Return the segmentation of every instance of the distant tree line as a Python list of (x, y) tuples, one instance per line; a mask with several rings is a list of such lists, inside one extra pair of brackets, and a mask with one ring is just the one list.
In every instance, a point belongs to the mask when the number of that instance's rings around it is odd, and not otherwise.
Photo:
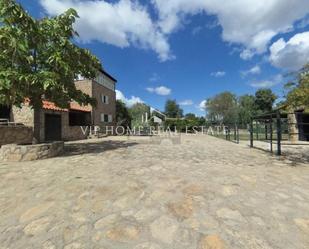
[(255, 95), (246, 94), (238, 97), (234, 94), (228, 91), (218, 94), (211, 98), (207, 99), (205, 106), (207, 120), (211, 123), (226, 124), (236, 124), (244, 125), (248, 124), (253, 116), (271, 112), (277, 97), (272, 91), (271, 89), (260, 89), (256, 91)]
[[(251, 117), (274, 111), (274, 104), (278, 97), (273, 93), (271, 89), (258, 89), (254, 95), (247, 94), (239, 97), (232, 93), (227, 91), (219, 94), (211, 98), (207, 99), (205, 106), (207, 121), (222, 124), (232, 124), (237, 123), (240, 125), (247, 125), (250, 121)], [(283, 111), (293, 111), (296, 109), (309, 110), (309, 63), (297, 73), (293, 80), (285, 85), (286, 94), (285, 95), (285, 100), (277, 103), (276, 108), (279, 108)]]

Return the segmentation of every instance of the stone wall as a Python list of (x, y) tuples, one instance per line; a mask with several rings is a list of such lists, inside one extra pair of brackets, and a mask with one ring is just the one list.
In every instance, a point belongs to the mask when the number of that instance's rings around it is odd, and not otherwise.
[(59, 155), (63, 152), (64, 148), (64, 143), (62, 142), (55, 142), (47, 144), (27, 145), (17, 145), (13, 144), (5, 145), (0, 148), (0, 161), (20, 162), (23, 161), (30, 161), (49, 158), (54, 157)]
[(87, 138), (89, 134), (89, 129), (85, 130), (87, 129), (84, 127), (85, 131), (85, 135), (82, 131), (81, 127), (79, 126), (66, 126), (64, 127), (63, 136), (63, 140), (67, 141), (82, 140)]
[(14, 106), (12, 108), (11, 117), (11, 121), (17, 123), (21, 123), (25, 125), (26, 126), (32, 126), (33, 128), (34, 122), (34, 113), (33, 109), (28, 106), (28, 104), (23, 104), (21, 107), (21, 108)]
[(32, 127), (18, 126), (0, 126), (0, 146), (8, 144), (27, 144), (32, 143), (33, 137), (33, 131)]
[(92, 80), (79, 80), (75, 81), (75, 83), (76, 89), (81, 91), (86, 94), (90, 96), (92, 96), (93, 92), (92, 91)]

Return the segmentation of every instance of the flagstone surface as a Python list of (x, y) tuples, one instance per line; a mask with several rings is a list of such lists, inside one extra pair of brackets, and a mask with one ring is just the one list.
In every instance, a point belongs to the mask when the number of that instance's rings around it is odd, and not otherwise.
[(90, 140), (82, 142), (72, 142), (66, 145), (66, 153), (61, 157), (32, 162), (14, 163), (0, 163), (0, 249), (173, 249), (309, 249), (309, 166), (304, 163), (293, 163), (287, 158), (278, 158), (267, 153), (207, 136), (186, 136), (181, 138), (181, 143), (175, 144), (164, 140), (160, 145), (146, 138), (111, 137), (98, 140)]

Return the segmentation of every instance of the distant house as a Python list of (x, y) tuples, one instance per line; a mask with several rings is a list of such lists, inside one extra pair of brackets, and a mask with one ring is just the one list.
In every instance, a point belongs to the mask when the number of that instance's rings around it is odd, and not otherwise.
[(151, 115), (152, 118), (154, 123), (159, 125), (163, 125), (162, 124), (166, 119), (167, 118), (165, 114), (156, 109), (151, 107), (150, 109)]
[[(75, 81), (76, 88), (92, 97), (97, 99), (97, 107), (87, 106), (81, 106), (75, 102), (71, 102), (69, 109), (63, 109), (58, 107), (53, 103), (47, 100), (43, 100), (43, 108), (40, 114), (41, 124), (40, 136), (42, 141), (71, 140), (77, 140), (86, 138), (88, 134), (82, 131), (81, 126), (98, 126), (102, 127), (109, 126), (115, 126), (116, 106), (116, 98), (115, 87), (117, 80), (105, 71), (101, 70), (96, 79), (92, 80), (81, 78)], [(34, 112), (26, 102), (21, 108), (0, 106), (0, 120), (7, 119), (11, 122), (24, 124), (24, 125), (34, 127)]]

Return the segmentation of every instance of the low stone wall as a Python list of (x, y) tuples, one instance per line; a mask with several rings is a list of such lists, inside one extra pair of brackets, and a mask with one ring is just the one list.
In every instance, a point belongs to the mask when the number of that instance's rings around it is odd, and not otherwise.
[(20, 126), (0, 126), (0, 146), (7, 144), (27, 144), (32, 143), (33, 137), (33, 131), (32, 127)]
[(63, 132), (63, 139), (66, 141), (82, 140), (87, 138), (89, 134), (89, 128), (87, 131), (85, 127), (85, 135), (83, 132), (80, 126), (65, 126)]
[(64, 142), (55, 142), (46, 144), (24, 145), (19, 145), (13, 144), (5, 145), (0, 148), (0, 160), (5, 161), (17, 162), (26, 161), (30, 161), (49, 158), (54, 157), (59, 155), (63, 152), (64, 148)]

